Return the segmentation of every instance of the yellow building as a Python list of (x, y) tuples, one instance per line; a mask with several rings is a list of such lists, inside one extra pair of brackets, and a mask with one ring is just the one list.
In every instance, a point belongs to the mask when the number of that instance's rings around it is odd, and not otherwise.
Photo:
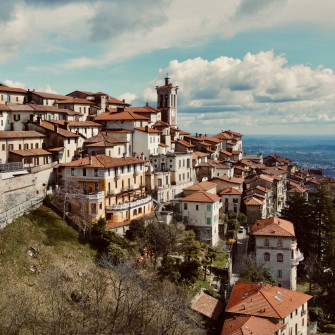
[(110, 228), (122, 227), (129, 224), (131, 220), (136, 219), (152, 211), (152, 197), (146, 193), (145, 184), (145, 160), (131, 157), (119, 158), (112, 157), (101, 154), (87, 157), (74, 161), (59, 165), (59, 171), (64, 179), (75, 183), (79, 185), (80, 193), (73, 198), (86, 199), (88, 204), (88, 214), (92, 223), (101, 217), (105, 217), (108, 222)]

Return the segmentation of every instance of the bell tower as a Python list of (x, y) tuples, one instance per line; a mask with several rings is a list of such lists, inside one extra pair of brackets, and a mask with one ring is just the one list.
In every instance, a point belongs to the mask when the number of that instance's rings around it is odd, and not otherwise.
[(168, 75), (165, 79), (165, 86), (156, 86), (157, 96), (157, 107), (161, 112), (162, 121), (176, 127), (177, 125), (177, 96), (178, 86), (173, 86), (169, 81)]

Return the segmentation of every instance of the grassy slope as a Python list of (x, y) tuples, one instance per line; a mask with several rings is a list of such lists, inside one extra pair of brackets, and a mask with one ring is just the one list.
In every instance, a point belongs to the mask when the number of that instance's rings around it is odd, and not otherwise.
[[(48, 208), (42, 206), (30, 214), (19, 218), (0, 232), (0, 282), (3, 289), (10, 288), (14, 282), (33, 287), (40, 273), (55, 267), (60, 268), (66, 272), (82, 271), (93, 264), (95, 255), (89, 246), (83, 245), (78, 242), (78, 233), (70, 227)], [(31, 247), (39, 249), (39, 254), (34, 253), (33, 257), (29, 256), (28, 252)], [(36, 271), (33, 275), (30, 270), (31, 266), (35, 267)]]

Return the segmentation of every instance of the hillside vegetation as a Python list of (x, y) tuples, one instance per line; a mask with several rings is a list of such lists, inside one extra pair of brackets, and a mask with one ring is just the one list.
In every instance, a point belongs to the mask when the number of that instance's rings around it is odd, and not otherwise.
[(78, 242), (78, 233), (47, 208), (42, 206), (30, 214), (21, 217), (0, 232), (0, 300), (0, 334), (115, 334), (195, 334), (199, 333), (190, 317), (186, 313), (187, 296), (172, 284), (159, 281), (130, 264), (114, 265), (106, 258), (96, 264), (96, 252), (87, 245)]

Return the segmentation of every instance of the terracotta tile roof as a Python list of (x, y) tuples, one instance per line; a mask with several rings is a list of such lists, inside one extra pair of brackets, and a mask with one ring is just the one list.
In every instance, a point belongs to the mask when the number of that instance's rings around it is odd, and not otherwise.
[(228, 140), (233, 139), (231, 138), (233, 137), (228, 134), (224, 132), (220, 133), (214, 136), (214, 138), (217, 138), (221, 140)]
[(159, 130), (148, 127), (137, 127), (139, 128), (134, 128), (137, 130), (148, 133), (158, 133), (158, 134), (162, 132)]
[(248, 197), (244, 199), (244, 204), (250, 206), (260, 206), (264, 204), (265, 203), (261, 200), (256, 198), (257, 197), (252, 196), (250, 197)]
[(180, 129), (175, 127), (172, 127), (171, 125), (170, 129), (176, 132), (180, 132)]
[(158, 113), (162, 112), (160, 110), (155, 108), (148, 105), (147, 105), (143, 107), (133, 107), (125, 108), (125, 111), (130, 111), (136, 113)]
[(161, 121), (157, 121), (153, 126), (153, 127), (157, 127), (155, 126), (160, 127), (169, 127), (169, 124), (160, 120)]
[[(27, 106), (30, 106), (34, 111), (39, 112), (46, 112), (59, 113), (68, 114), (68, 111), (70, 110), (64, 109), (60, 109), (54, 106), (42, 105), (40, 105), (32, 103), (31, 104), (27, 104)], [(72, 110), (71, 112), (73, 112)]]
[(98, 133), (98, 135), (88, 138), (85, 140), (84, 145), (89, 145), (87, 144), (93, 145), (97, 143), (104, 142), (102, 143), (108, 144), (113, 146), (114, 145), (122, 143), (127, 143), (127, 141), (120, 138), (109, 133), (105, 131), (102, 131)]
[(225, 164), (221, 161), (220, 160), (216, 160), (208, 159), (208, 161), (207, 161), (210, 165), (219, 169), (230, 169), (230, 167)]
[[(69, 127), (102, 127), (102, 125), (93, 121), (67, 121)], [(50, 123), (61, 125), (65, 125), (66, 121), (64, 120), (48, 120), (49, 124)]]
[(297, 186), (289, 190), (288, 189), (288, 193), (304, 193), (308, 191), (309, 190), (298, 185)]
[(225, 131), (225, 133), (227, 133), (231, 135), (234, 135), (239, 137), (244, 136), (242, 134), (229, 130)]
[(193, 148), (196, 146), (184, 140), (180, 140), (180, 139), (175, 142), (178, 143), (188, 148)]
[(199, 157), (208, 157), (209, 155), (208, 153), (204, 153), (199, 151), (195, 151), (194, 153), (193, 151), (192, 159), (195, 159)]
[(31, 138), (42, 137), (46, 137), (46, 135), (42, 133), (35, 131), (0, 131), (0, 138), (5, 138), (3, 139), (12, 138)]
[(242, 195), (242, 192), (238, 190), (231, 187), (227, 188), (226, 188), (222, 190), (220, 194), (223, 195)]
[(305, 180), (305, 184), (310, 184), (319, 185), (320, 184), (319, 180), (315, 179), (310, 179), (306, 181)]
[[(62, 128), (58, 127), (57, 134), (58, 134), (64, 137), (78, 137), (80, 136), (76, 134)], [(37, 125), (45, 129), (55, 132), (54, 127), (54, 125), (46, 121), (41, 121), (40, 123), (36, 122)]]
[(67, 96), (69, 96), (74, 93), (77, 92), (82, 93), (89, 96), (94, 96), (94, 93), (92, 92), (77, 90), (75, 91), (74, 91), (68, 94)]
[(238, 150), (236, 151), (232, 151), (232, 154), (234, 155), (238, 155), (243, 152)]
[(191, 133), (181, 130), (180, 131), (180, 135), (188, 135)]
[(107, 156), (103, 154), (99, 154), (101, 155), (97, 155), (91, 156), (92, 160), (92, 164), (90, 164), (90, 157), (85, 157), (81, 159), (67, 163), (61, 164), (58, 166), (69, 167), (77, 167), (98, 168), (107, 168), (112, 167), (123, 166), (133, 164), (145, 163), (147, 161), (146, 160), (134, 158), (135, 157), (118, 158)]
[(214, 320), (218, 320), (220, 317), (224, 309), (224, 303), (221, 301), (203, 292), (202, 292), (198, 298), (194, 301), (191, 307), (194, 310)]
[(258, 178), (272, 183), (274, 179), (274, 178), (267, 175), (262, 174), (258, 176)]
[(226, 308), (226, 312), (247, 315), (248, 315), (278, 319), (282, 319), (312, 298), (312, 296), (280, 287), (265, 283), (247, 283), (237, 282), (234, 286)]
[(39, 96), (43, 98), (47, 99), (64, 100), (69, 98), (66, 96), (57, 94), (41, 92), (33, 91), (31, 93), (35, 95)]
[(65, 149), (63, 148), (65, 147), (56, 147), (52, 148), (48, 148), (48, 151), (53, 152), (58, 152)]
[[(111, 104), (115, 104), (127, 106), (130, 106), (130, 104), (124, 101), (120, 100), (117, 99), (111, 96), (108, 96), (107, 101), (107, 102)], [(97, 92), (96, 95), (98, 94)]]
[(183, 189), (184, 190), (191, 191), (189, 190), (196, 191), (207, 191), (211, 189), (216, 188), (217, 186), (216, 184), (208, 181), (204, 181), (190, 186)]
[(159, 146), (164, 147), (169, 147), (169, 146), (163, 143), (160, 143)]
[(252, 227), (253, 234), (259, 236), (280, 236), (295, 237), (294, 227), (292, 222), (274, 217), (258, 220), (256, 222)]
[(119, 129), (108, 129), (105, 131), (112, 133), (132, 133), (132, 131), (125, 129), (117, 128)]
[(219, 201), (220, 201), (220, 197), (215, 194), (210, 193), (203, 191), (198, 191), (181, 199), (181, 201), (194, 202), (213, 203)]
[(30, 149), (26, 150), (13, 150), (9, 152), (14, 154), (25, 157), (34, 156), (39, 156), (52, 155), (50, 152), (43, 149)]
[(246, 193), (250, 193), (249, 192), (254, 190), (258, 190), (264, 193), (271, 192), (272, 190), (259, 185), (255, 186), (257, 187), (254, 187), (246, 189)]
[(245, 168), (240, 166), (235, 165), (234, 168), (235, 169), (242, 171), (245, 171)]
[(228, 156), (231, 156), (232, 154), (232, 153), (222, 149), (222, 150), (219, 152)]
[(95, 119), (97, 121), (109, 121), (129, 120), (133, 121), (134, 120), (150, 120), (150, 118), (142, 116), (130, 111), (124, 111), (122, 112), (117, 113), (113, 112), (114, 113), (108, 112), (104, 112), (98, 115)]
[(93, 103), (92, 101), (85, 99), (78, 98), (72, 97), (74, 98), (65, 97), (68, 99), (64, 100), (59, 100), (55, 103), (60, 104), (87, 104), (92, 105)]
[(280, 329), (286, 325), (283, 323), (275, 323), (265, 318), (253, 316), (248, 316), (236, 315), (238, 316), (233, 316), (225, 319), (224, 325), (222, 330), (221, 335), (248, 335), (252, 334), (259, 335), (274, 335)]
[(7, 92), (22, 93), (26, 93), (27, 91), (27, 90), (20, 88), (15, 88), (2, 85), (0, 85), (0, 92)]
[(214, 137), (204, 136), (199, 136), (197, 137), (188, 135), (188, 136), (185, 137), (187, 138), (201, 142), (205, 141), (207, 142), (211, 142), (217, 144), (221, 142), (220, 140)]
[(229, 183), (238, 184), (243, 184), (244, 180), (244, 178), (229, 177), (226, 174), (213, 178), (213, 180), (216, 179), (218, 179), (229, 182)]
[(27, 111), (31, 113), (35, 111), (34, 110), (31, 105), (33, 104), (9, 104), (8, 107), (9, 107), (11, 111)]
[(10, 108), (5, 104), (0, 104), (0, 111), (10, 111)]

